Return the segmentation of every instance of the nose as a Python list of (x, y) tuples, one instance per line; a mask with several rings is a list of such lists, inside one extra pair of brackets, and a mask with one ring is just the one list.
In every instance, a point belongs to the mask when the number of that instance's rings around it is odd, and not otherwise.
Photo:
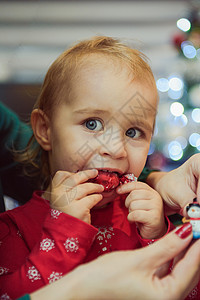
[(127, 158), (126, 143), (125, 138), (121, 132), (119, 131), (114, 133), (113, 133), (110, 135), (104, 133), (104, 136), (101, 137), (101, 141), (100, 151), (99, 151), (102, 156), (110, 156), (115, 159)]

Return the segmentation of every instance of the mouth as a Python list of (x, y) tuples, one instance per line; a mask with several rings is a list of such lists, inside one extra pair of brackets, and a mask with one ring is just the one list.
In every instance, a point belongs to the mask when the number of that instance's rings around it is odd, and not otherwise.
[(114, 173), (118, 175), (119, 178), (121, 175), (123, 175), (123, 172), (119, 169), (110, 168), (108, 169), (98, 169), (97, 167), (98, 172), (99, 172)]
[(133, 175), (135, 174), (124, 174), (118, 170), (114, 169), (103, 169), (99, 170), (98, 168), (98, 174), (95, 178), (88, 180), (91, 182), (103, 185), (104, 187), (104, 192), (109, 192), (116, 188), (121, 184), (127, 183), (129, 182), (136, 181), (137, 178)]

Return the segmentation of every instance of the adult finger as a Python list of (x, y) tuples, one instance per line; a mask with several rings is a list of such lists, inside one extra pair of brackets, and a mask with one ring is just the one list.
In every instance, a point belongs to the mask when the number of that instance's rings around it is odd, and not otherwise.
[(199, 175), (197, 186), (197, 190), (196, 195), (197, 193), (197, 200), (199, 204), (200, 202), (200, 177)]
[(148, 247), (143, 249), (147, 253), (144, 253), (144, 257), (146, 257), (146, 258), (143, 264), (144, 265), (148, 268), (150, 272), (154, 270), (155, 271), (164, 264), (171, 260), (187, 247), (190, 242), (192, 238), (192, 226), (189, 222), (176, 229), (158, 241)]
[[(184, 299), (189, 293), (197, 284), (199, 280), (200, 276), (200, 240), (198, 240), (192, 245), (186, 253), (184, 257), (178, 262), (172, 271), (172, 273), (166, 277), (162, 279), (164, 286), (166, 281), (167, 282), (169, 290), (171, 291), (173, 299)], [(178, 289), (176, 288), (179, 287)]]
[(183, 166), (185, 165), (186, 171), (186, 173), (184, 169), (184, 168), (179, 167), (182, 172), (182, 176), (186, 176), (185, 177), (187, 180), (186, 184), (190, 187), (184, 191), (183, 198), (183, 199), (187, 199), (185, 203), (186, 205), (188, 201), (189, 202), (192, 202), (193, 198), (196, 197), (197, 197), (198, 202), (200, 203), (200, 154), (195, 154), (188, 159)]

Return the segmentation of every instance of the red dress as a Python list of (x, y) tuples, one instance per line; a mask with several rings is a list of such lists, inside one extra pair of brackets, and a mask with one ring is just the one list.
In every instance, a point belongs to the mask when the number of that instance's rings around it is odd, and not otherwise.
[[(104, 208), (91, 211), (91, 220), (92, 226), (76, 218), (56, 210), (50, 208), (49, 202), (40, 197), (41, 192), (35, 192), (31, 200), (24, 205), (13, 210), (0, 214), (0, 299), (15, 299), (27, 293), (30, 293), (45, 285), (55, 281), (79, 265), (92, 260), (100, 255), (111, 251), (136, 249), (148, 245), (155, 240), (145, 240), (141, 238), (134, 223), (130, 224), (127, 220), (127, 216), (128, 212), (124, 205), (124, 197), (118, 197), (115, 201)], [(168, 233), (172, 227), (168, 220)]]

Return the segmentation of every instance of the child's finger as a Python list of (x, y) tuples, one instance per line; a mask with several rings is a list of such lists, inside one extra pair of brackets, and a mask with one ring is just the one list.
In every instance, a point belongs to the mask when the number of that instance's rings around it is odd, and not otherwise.
[(52, 180), (52, 187), (54, 187), (54, 188), (58, 186), (63, 183), (66, 179), (73, 175), (75, 173), (73, 173), (66, 171), (65, 171), (60, 170), (56, 172)]
[(75, 198), (74, 200), (78, 200), (83, 198), (91, 194), (98, 193), (102, 193), (104, 191), (104, 187), (102, 185), (91, 183), (84, 183), (76, 186), (72, 189), (69, 192), (77, 196)]
[(136, 210), (138, 211), (133, 211), (129, 213), (127, 217), (129, 222), (134, 222), (147, 224), (148, 223), (152, 220), (152, 215), (147, 212), (149, 211), (140, 210)]
[(148, 190), (137, 190), (137, 192), (133, 191), (126, 197), (125, 204), (126, 207), (129, 207), (131, 202), (133, 202), (139, 200), (146, 200), (148, 201), (152, 199), (156, 199), (159, 198), (159, 200), (160, 202), (161, 200), (160, 196), (158, 197), (158, 194)]
[(145, 183), (137, 181), (133, 181), (135, 182), (131, 182), (118, 186), (120, 187), (117, 187), (116, 191), (118, 194), (122, 194), (129, 193), (134, 190), (138, 190), (137, 191), (141, 189), (142, 190), (152, 190), (152, 188)]
[(155, 208), (154, 202), (153, 204), (152, 201), (146, 200), (146, 199), (144, 200), (138, 200), (130, 202), (130, 204), (126, 207), (130, 210), (128, 211), (141, 210), (145, 210), (147, 211)]
[(77, 201), (91, 194), (101, 193), (104, 191), (104, 187), (102, 185), (91, 183), (83, 183), (85, 184), (80, 184), (74, 187), (70, 187), (66, 184), (62, 184), (53, 192), (57, 194), (56, 198), (52, 202), (52, 204), (58, 203), (57, 204), (61, 205), (61, 202), (64, 207), (67, 203), (68, 205), (73, 201)]
[(85, 182), (92, 178), (96, 177), (98, 175), (98, 171), (95, 169), (92, 169), (88, 170), (80, 171), (74, 174), (69, 178), (68, 179), (66, 182), (67, 185), (73, 187), (77, 185)]
[(79, 201), (84, 202), (88, 209), (92, 209), (98, 202), (102, 200), (103, 196), (100, 194), (93, 194), (91, 195), (90, 195), (86, 197), (81, 199), (81, 200)]
[(72, 173), (65, 171), (58, 171), (54, 177), (56, 179), (53, 179), (53, 186), (56, 187), (60, 184), (64, 185), (68, 188), (66, 189), (70, 189), (82, 183), (87, 181), (88, 179), (96, 177), (98, 175), (98, 171), (95, 169), (92, 169), (88, 170), (80, 171), (76, 173)]

